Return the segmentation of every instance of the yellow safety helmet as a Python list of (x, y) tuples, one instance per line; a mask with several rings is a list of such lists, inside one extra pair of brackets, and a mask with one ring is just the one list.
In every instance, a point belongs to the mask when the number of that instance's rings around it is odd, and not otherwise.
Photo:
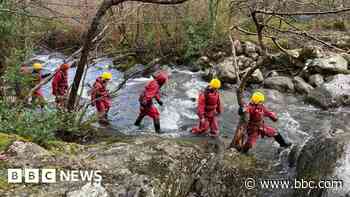
[(214, 89), (219, 89), (221, 86), (221, 81), (219, 79), (215, 78), (211, 80), (209, 86)]
[(259, 104), (264, 103), (265, 99), (265, 97), (263, 93), (258, 91), (257, 91), (255, 92), (254, 92), (251, 98), (251, 102), (255, 104)]
[(34, 63), (32, 67), (33, 67), (34, 70), (41, 70), (43, 66), (42, 64), (38, 63)]
[(112, 79), (112, 74), (109, 72), (104, 72), (101, 76), (102, 79), (104, 80), (108, 80)]

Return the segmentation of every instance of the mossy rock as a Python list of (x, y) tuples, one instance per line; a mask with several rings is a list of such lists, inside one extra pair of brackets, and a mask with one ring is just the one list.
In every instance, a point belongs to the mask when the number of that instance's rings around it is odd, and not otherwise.
[(17, 135), (8, 134), (4, 133), (0, 133), (0, 152), (7, 150), (10, 145), (15, 141), (31, 141), (27, 139), (19, 136)]

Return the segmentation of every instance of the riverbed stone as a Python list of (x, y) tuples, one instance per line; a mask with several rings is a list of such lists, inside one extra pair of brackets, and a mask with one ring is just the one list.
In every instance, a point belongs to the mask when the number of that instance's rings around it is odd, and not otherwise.
[(264, 87), (278, 90), (282, 92), (286, 92), (285, 91), (289, 92), (293, 92), (294, 90), (294, 84), (291, 78), (284, 76), (272, 76), (274, 77), (270, 77), (266, 79), (265, 79), (264, 83)]
[(348, 63), (346, 59), (342, 56), (339, 54), (333, 54), (327, 57), (319, 58), (314, 59), (310, 62), (309, 67), (317, 72), (322, 73), (327, 73), (325, 74), (333, 73), (335, 74), (347, 72), (348, 68)]
[(217, 75), (220, 79), (223, 82), (231, 83), (235, 83), (236, 81), (236, 71), (233, 65), (233, 57), (229, 57), (231, 58), (227, 58), (222, 62), (216, 66), (217, 74)]
[(254, 72), (249, 79), (249, 82), (254, 83), (259, 83), (263, 82), (264, 78), (262, 73), (260, 69), (255, 70)]
[(106, 190), (101, 184), (97, 183), (88, 183), (81, 188), (81, 189), (67, 193), (67, 197), (109, 197), (109, 196)]
[(298, 93), (306, 94), (310, 93), (314, 88), (309, 84), (302, 78), (298, 76), (295, 76), (297, 77), (293, 77), (295, 78), (293, 79), (296, 91), (300, 92)]
[(315, 75), (311, 75), (309, 78), (309, 82), (312, 86), (317, 87), (321, 86), (324, 82), (324, 79), (322, 75), (320, 74), (313, 74)]
[(319, 87), (315, 88), (309, 95), (307, 100), (311, 102), (312, 103), (324, 108), (327, 108), (343, 106), (350, 106), (350, 75), (338, 74), (333, 77), (329, 81), (324, 83)]
[(257, 47), (254, 43), (247, 41), (245, 41), (243, 47), (244, 45), (243, 49), (244, 47), (244, 53), (248, 56), (253, 53), (256, 53), (257, 51)]

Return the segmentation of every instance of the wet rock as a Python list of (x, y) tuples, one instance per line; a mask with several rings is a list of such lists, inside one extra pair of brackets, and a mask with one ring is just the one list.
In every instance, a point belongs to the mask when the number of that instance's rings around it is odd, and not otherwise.
[(226, 56), (226, 53), (221, 51), (218, 52), (213, 54), (212, 56), (212, 60), (214, 61), (218, 61), (222, 59)]
[(312, 86), (317, 87), (321, 86), (324, 82), (324, 79), (322, 75), (320, 74), (313, 74), (315, 75), (311, 75), (309, 78), (309, 82)]
[(309, 95), (307, 100), (312, 103), (324, 108), (336, 107), (343, 106), (349, 106), (350, 104), (350, 75), (338, 74), (333, 77), (330, 81), (324, 83), (319, 87), (314, 89)]
[(273, 70), (269, 72), (268, 71), (267, 77), (272, 77), (279, 76), (278, 72), (274, 70)]
[(99, 184), (95, 183), (93, 184), (89, 183), (85, 185), (80, 189), (75, 191), (73, 191), (68, 193), (67, 196), (68, 197), (109, 197), (109, 196), (105, 188)]
[(323, 52), (322, 48), (315, 46), (310, 45), (306, 46), (299, 51), (299, 59), (303, 61), (308, 60), (306, 59), (311, 59), (320, 58), (324, 56), (324, 52)]
[(250, 76), (249, 82), (254, 83), (259, 83), (263, 82), (264, 78), (262, 73), (260, 69), (256, 69), (258, 70), (255, 70), (251, 77)]
[[(325, 128), (316, 135), (307, 140), (305, 144), (300, 151), (299, 156), (297, 160), (297, 165), (296, 169), (297, 175), (297, 180), (303, 180), (319, 182), (321, 180), (342, 180), (336, 177), (337, 175), (333, 173), (339, 164), (338, 160), (346, 154), (345, 146), (350, 139), (348, 135), (340, 135), (336, 137), (331, 137), (329, 134), (329, 128)], [(299, 190), (294, 190), (294, 196), (306, 197), (331, 196), (344, 196), (339, 193), (328, 193), (333, 191), (327, 191), (327, 189), (301, 189)], [(349, 190), (347, 187), (343, 189)], [(335, 191), (340, 193), (340, 190)]]
[[(267, 161), (257, 161), (254, 157), (241, 154), (234, 150), (225, 150), (225, 144), (219, 139), (205, 138), (200, 140), (192, 139), (169, 139), (152, 136), (138, 136), (112, 139), (107, 143), (103, 143), (87, 146), (74, 155), (62, 154), (58, 153), (54, 155), (55, 160), (48, 162), (37, 158), (37, 166), (55, 166), (52, 168), (65, 169), (97, 169), (102, 171), (102, 185), (88, 184), (81, 181), (75, 182), (59, 182), (55, 184), (39, 184), (28, 187), (21, 187), (20, 183), (10, 188), (16, 190), (15, 194), (10, 190), (2, 191), (2, 196), (16, 196), (23, 193), (27, 196), (34, 196), (43, 197), (47, 196), (92, 197), (123, 196), (187, 196), (191, 195), (200, 196), (224, 196), (233, 197), (239, 192), (244, 196), (256, 196), (258, 191), (242, 189), (242, 180), (246, 177), (267, 176), (272, 172), (268, 170), (275, 163)], [(77, 163), (84, 164), (79, 167), (67, 165), (65, 161), (65, 157), (74, 157)], [(17, 165), (9, 163), (9, 168)]]
[(231, 56), (230, 58), (226, 58), (223, 62), (216, 66), (217, 76), (223, 81), (221, 82), (234, 83), (236, 82), (236, 71), (233, 65), (233, 59)]
[(196, 72), (202, 69), (210, 68), (212, 66), (208, 57), (207, 56), (203, 56), (199, 58), (194, 64), (194, 65), (191, 66), (190, 69), (192, 72)]
[(299, 93), (306, 94), (310, 93), (314, 88), (309, 84), (302, 78), (297, 76), (293, 79), (295, 87), (295, 88)]
[(238, 66), (241, 70), (251, 67), (254, 61), (250, 58), (242, 55), (240, 56), (238, 56), (237, 59)]
[(350, 54), (347, 53), (343, 53), (341, 54), (343, 58), (347, 60), (348, 64), (348, 69), (350, 69)]
[(259, 54), (257, 53), (252, 53), (248, 55), (250, 56), (249, 57), (253, 59), (255, 61), (257, 61), (259, 57)]
[(264, 87), (278, 90), (282, 92), (286, 92), (285, 91), (289, 92), (293, 92), (294, 90), (294, 84), (291, 78), (283, 76), (277, 76), (273, 77), (270, 77), (266, 79), (265, 79), (264, 83)]
[(348, 68), (348, 63), (346, 59), (342, 56), (339, 54), (333, 54), (330, 56), (322, 58), (318, 58), (314, 59), (309, 63), (309, 67), (317, 72), (321, 72), (329, 74), (330, 73), (336, 73), (334, 74), (342, 73), (346, 72)]
[(257, 51), (257, 47), (254, 43), (247, 41), (245, 43), (244, 41), (243, 50), (244, 48), (244, 53), (248, 56), (253, 53), (256, 53)]

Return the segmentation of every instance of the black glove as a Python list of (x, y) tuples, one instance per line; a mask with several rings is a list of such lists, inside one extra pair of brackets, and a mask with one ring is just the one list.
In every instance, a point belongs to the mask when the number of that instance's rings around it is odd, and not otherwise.
[(158, 101), (157, 101), (160, 106), (163, 106), (163, 102), (160, 100)]
[(239, 107), (238, 113), (239, 115), (243, 115), (244, 113), (244, 109), (241, 107)]

